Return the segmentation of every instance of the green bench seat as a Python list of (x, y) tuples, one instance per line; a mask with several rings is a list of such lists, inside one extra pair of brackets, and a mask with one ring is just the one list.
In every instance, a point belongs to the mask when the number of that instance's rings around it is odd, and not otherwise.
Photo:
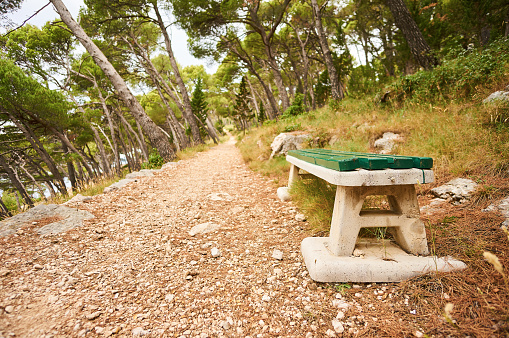
[(431, 169), (433, 166), (433, 159), (429, 157), (423, 157), (377, 154), (367, 153), (349, 152), (325, 149), (306, 149), (302, 150), (290, 150), (287, 155), (294, 157), (303, 161), (334, 170), (341, 171), (350, 171), (358, 169), (374, 170), (391, 169), (409, 169), (413, 168), (422, 169)]

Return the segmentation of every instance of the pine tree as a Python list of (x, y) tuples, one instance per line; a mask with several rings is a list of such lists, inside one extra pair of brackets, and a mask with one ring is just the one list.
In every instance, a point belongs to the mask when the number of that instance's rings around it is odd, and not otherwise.
[(203, 93), (201, 77), (198, 77), (192, 97), (191, 104), (192, 111), (195, 116), (199, 119), (201, 123), (199, 123), (200, 127), (200, 131), (202, 136), (203, 137), (207, 135), (207, 131), (203, 129), (206, 124), (206, 121), (208, 109), (208, 105), (205, 99), (205, 94)]
[(232, 117), (237, 121), (240, 126), (240, 130), (245, 130), (248, 126), (248, 121), (254, 117), (254, 114), (252, 114), (252, 110), (249, 106), (248, 102), (249, 102), (245, 76), (243, 76), (241, 82), (239, 86), (239, 91), (236, 95), (236, 102), (234, 107), (234, 111), (232, 113)]
[(262, 101), (260, 99), (258, 106), (259, 104), (259, 110), (258, 121), (260, 124), (264, 124), (263, 123), (266, 119), (264, 108)]

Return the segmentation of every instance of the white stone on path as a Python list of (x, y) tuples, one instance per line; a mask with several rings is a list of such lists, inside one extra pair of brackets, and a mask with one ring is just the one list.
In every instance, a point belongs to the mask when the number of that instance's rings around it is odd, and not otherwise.
[(280, 200), (284, 202), (290, 201), (291, 200), (291, 196), (288, 191), (289, 188), (287, 187), (281, 187), (277, 189), (277, 195)]
[(344, 332), (344, 328), (342, 323), (339, 320), (335, 319), (333, 320), (332, 321), (332, 325), (336, 333), (342, 333)]
[(273, 253), (272, 254), (272, 258), (276, 259), (277, 260), (282, 260), (283, 258), (283, 252), (277, 249), (274, 249)]
[(211, 250), (211, 255), (213, 258), (217, 258), (217, 257), (221, 256), (221, 253), (218, 248), (214, 247)]
[(307, 220), (306, 216), (304, 214), (300, 213), (298, 213), (297, 215), (296, 213), (295, 220), (298, 221), (303, 222)]
[(207, 223), (202, 223), (195, 226), (190, 229), (189, 234), (190, 236), (194, 236), (198, 234), (203, 234), (215, 231), (219, 229), (220, 225), (210, 222), (205, 222)]
[(147, 330), (145, 330), (141, 327), (136, 327), (136, 328), (132, 330), (132, 333), (133, 337), (139, 337), (148, 335), (151, 332)]

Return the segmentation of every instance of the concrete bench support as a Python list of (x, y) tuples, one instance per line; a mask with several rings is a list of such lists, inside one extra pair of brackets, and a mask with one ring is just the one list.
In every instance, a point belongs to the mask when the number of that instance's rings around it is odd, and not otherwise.
[[(307, 162), (288, 155), (286, 160), (291, 163), (289, 187), (300, 178), (299, 169), (323, 179), (337, 187), (329, 237), (323, 238), (307, 238), (302, 242), (301, 250), (311, 278), (321, 282), (390, 282), (399, 281), (431, 271), (449, 271), (466, 268), (465, 264), (452, 258), (422, 257), (429, 254), (424, 224), (421, 220), (415, 185), (434, 182), (433, 171), (429, 169), (396, 169), (339, 171), (330, 169)], [(386, 240), (376, 241), (357, 241), (360, 228), (385, 227), (393, 234), (395, 244)], [(386, 196), (389, 205), (387, 210), (362, 210), (363, 204), (367, 196)], [(362, 257), (356, 257), (352, 254), (357, 247), (363, 253)]]
[[(406, 251), (416, 255), (428, 255), (428, 250), (424, 225), (419, 218), (419, 209), (414, 185), (396, 186), (350, 187), (337, 186), (335, 202), (330, 231), (328, 247), (332, 254), (336, 256), (347, 256), (352, 255), (360, 229), (371, 227), (389, 227), (393, 234), (398, 245)], [(365, 198), (372, 195), (387, 195), (389, 203), (390, 210), (376, 211), (361, 211)]]

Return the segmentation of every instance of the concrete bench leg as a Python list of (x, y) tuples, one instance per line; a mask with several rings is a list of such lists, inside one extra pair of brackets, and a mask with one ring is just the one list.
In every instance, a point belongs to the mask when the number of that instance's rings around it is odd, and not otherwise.
[[(428, 255), (428, 250), (424, 225), (419, 218), (419, 211), (416, 193), (414, 185), (401, 185), (397, 186), (385, 186), (353, 187), (337, 186), (335, 202), (328, 244), (329, 251), (336, 256), (349, 256), (353, 253), (360, 228), (365, 227), (388, 227), (393, 233), (396, 241), (402, 249), (416, 255)], [(391, 210), (361, 211), (365, 198), (372, 195), (387, 195)]]
[(293, 164), (291, 164), (290, 169), (288, 184), (288, 188), (290, 188), (293, 182), (300, 179), (299, 170), (300, 169)]

